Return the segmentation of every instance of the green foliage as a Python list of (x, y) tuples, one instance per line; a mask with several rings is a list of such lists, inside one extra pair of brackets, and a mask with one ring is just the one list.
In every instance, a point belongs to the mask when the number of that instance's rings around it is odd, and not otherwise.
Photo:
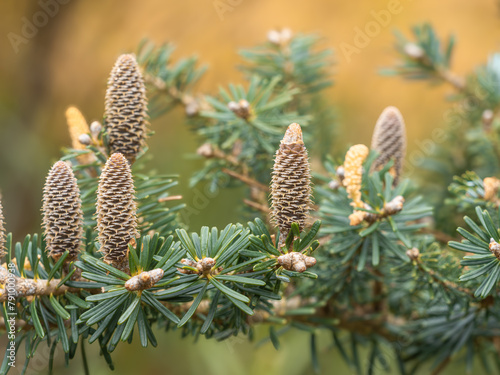
[[(175, 204), (175, 200), (169, 201), (170, 194), (169, 190), (178, 185), (177, 175), (152, 173), (146, 170), (147, 163), (145, 155), (148, 151), (147, 146), (138, 157), (132, 168), (138, 208), (137, 212), (139, 219), (141, 232), (146, 233), (150, 231), (156, 231), (162, 236), (168, 236), (179, 226), (178, 219), (178, 212), (185, 207), (185, 204)], [(99, 178), (94, 176), (99, 176), (106, 161), (106, 135), (103, 130), (99, 135), (98, 142), (103, 145), (99, 147), (92, 145), (82, 152), (72, 149), (63, 149), (65, 154), (61, 159), (71, 162), (81, 191), (82, 207), (84, 215), (84, 225), (90, 227), (96, 227), (96, 197)], [(77, 157), (84, 155), (94, 155), (94, 161), (90, 164), (80, 164)]]
[[(476, 208), (477, 207), (485, 208), (496, 219), (496, 212), (498, 208), (498, 192), (490, 199), (485, 199), (485, 191), (484, 180), (478, 177), (477, 173), (469, 171), (460, 176), (454, 176), (454, 182), (450, 185), (449, 189), (452, 196), (447, 203), (455, 207), (459, 211), (471, 215)], [(494, 222), (498, 224), (497, 220)]]
[(322, 95), (323, 90), (331, 86), (333, 82), (331, 78), (333, 61), (333, 50), (320, 48), (322, 39), (314, 34), (289, 35), (290, 39), (285, 38), (281, 43), (272, 42), (270, 37), (267, 42), (252, 48), (241, 50), (240, 54), (246, 63), (239, 67), (249, 80), (256, 75), (269, 81), (276, 77), (282, 77), (274, 89), (281, 93), (285, 86), (300, 89), (299, 93), (295, 96), (289, 106), (300, 115), (308, 117), (314, 126), (305, 130), (311, 152), (320, 157), (332, 152), (333, 141), (336, 137), (335, 116), (334, 110)]
[(396, 43), (395, 47), (401, 58), (401, 62), (393, 69), (384, 69), (382, 72), (387, 75), (399, 75), (407, 79), (424, 79), (433, 81), (437, 83), (446, 79), (441, 75), (450, 68), (453, 49), (455, 42), (453, 35), (449, 37), (447, 42), (443, 43), (439, 38), (431, 25), (427, 23), (412, 27), (413, 40), (407, 38), (400, 32), (395, 32), (396, 39)]
[(301, 89), (304, 93), (313, 93), (324, 89), (332, 84), (327, 71), (331, 64), (330, 58), (334, 52), (328, 49), (317, 50), (317, 45), (320, 39), (317, 35), (298, 34), (290, 39), (289, 43), (274, 43), (270, 41), (250, 49), (240, 51), (240, 54), (247, 63), (240, 68), (250, 77), (256, 75), (270, 80), (277, 76), (282, 76), (283, 80), (280, 84), (280, 89), (283, 89), (285, 85), (290, 84)]
[(395, 298), (391, 303), (406, 315), (410, 316), (413, 313), (425, 314), (426, 309), (437, 306), (440, 307), (446, 306), (450, 309), (454, 309), (457, 305), (467, 305), (471, 300), (466, 288), (456, 283), (460, 276), (462, 271), (457, 258), (453, 253), (447, 249), (443, 249), (436, 243), (425, 243), (429, 241), (422, 240), (419, 249), (419, 257), (410, 262), (402, 263), (391, 270), (396, 278), (398, 284), (408, 285), (408, 289), (405, 288), (404, 291), (394, 291)]
[(450, 192), (455, 196), (455, 200), (450, 203), (463, 210), (480, 205), (482, 206), (489, 204), (484, 199), (484, 183), (475, 172), (469, 171), (460, 176), (455, 176), (454, 181), (449, 188)]
[(458, 228), (458, 232), (466, 239), (460, 243), (453, 241), (449, 244), (452, 248), (469, 253), (474, 254), (465, 256), (462, 265), (470, 267), (470, 271), (460, 277), (460, 281), (466, 281), (474, 279), (481, 278), (481, 282), (474, 294), (477, 297), (484, 298), (490, 294), (500, 279), (500, 261), (490, 249), (490, 242), (496, 242), (500, 241), (499, 231), (487, 210), (482, 211), (480, 207), (476, 207), (476, 213), (482, 228), (468, 217), (463, 218), (474, 233), (472, 233), (462, 228)]
[[(191, 177), (191, 184), (207, 181), (215, 188), (227, 174), (233, 178), (228, 187), (247, 184), (252, 206), (262, 211), (245, 224), (230, 223), (223, 229), (206, 226), (191, 234), (176, 215), (183, 207), (170, 192), (177, 183), (176, 176), (147, 169), (150, 153), (145, 146), (132, 167), (135, 184), (140, 237), (129, 243), (128, 269), (118, 270), (102, 260), (95, 232), (95, 205), (98, 177), (108, 157), (106, 128), (91, 136), (92, 142), (85, 150), (65, 149), (63, 159), (71, 162), (80, 187), (85, 220), (81, 254), (74, 263), (66, 262), (67, 253), (56, 262), (47, 256), (43, 239), (36, 234), (16, 243), (7, 235), (5, 260), (17, 280), (33, 288), (17, 291), (13, 302), (1, 294), (3, 323), (8, 327), (8, 313), (15, 310), (21, 323), (16, 329), (16, 350), (25, 342), (27, 364), (41, 344), (50, 346), (49, 370), (53, 366), (55, 348), (61, 344), (67, 363), (80, 349), (87, 369), (84, 343), (97, 344), (105, 361), (113, 368), (111, 353), (123, 342), (140, 341), (143, 347), (157, 345), (156, 335), (176, 329), (186, 336), (226, 339), (238, 335), (253, 337), (253, 326), (260, 321), (271, 324), (267, 339), (277, 349), (284, 346), (283, 334), (294, 327), (310, 334), (311, 365), (320, 372), (318, 331), (331, 332), (332, 346), (357, 374), (396, 371), (406, 375), (428, 366), (437, 374), (453, 358), (463, 359), (469, 369), (477, 357), (489, 374), (500, 370), (496, 348), (500, 321), (498, 289), (500, 278), (500, 213), (496, 199), (486, 200), (484, 177), (499, 175), (498, 129), (500, 124), (494, 113), (500, 104), (499, 60), (496, 54), (463, 82), (449, 72), (454, 41), (441, 42), (429, 24), (413, 28), (413, 42), (398, 34), (397, 48), (404, 61), (389, 73), (409, 78), (451, 83), (457, 91), (452, 112), (455, 122), (445, 143), (423, 164), (441, 176), (417, 185), (408, 179), (394, 185), (391, 160), (380, 170), (371, 170), (376, 154), (372, 152), (364, 162), (360, 188), (362, 205), (354, 207), (343, 183), (340, 163), (318, 147), (327, 175), (316, 173), (314, 192), (317, 204), (305, 231), (294, 222), (282, 248), (267, 209), (267, 192), (273, 156), (287, 125), (295, 121), (304, 126), (304, 140), (314, 158), (317, 144), (329, 144), (330, 115), (318, 93), (329, 85), (330, 51), (317, 49), (318, 37), (300, 34), (242, 51), (247, 84), (229, 84), (215, 95), (196, 94), (195, 85), (203, 73), (195, 57), (172, 63), (173, 45), (156, 46), (144, 40), (137, 55), (150, 91), (150, 115), (154, 118), (177, 105), (183, 105), (190, 125), (204, 149), (197, 152), (207, 158), (204, 168)], [(449, 234), (438, 231), (475, 209), (478, 220), (463, 219), (471, 230), (457, 229), (465, 240), (447, 242)], [(280, 256), (314, 257), (317, 262), (313, 269), (296, 273)], [(359, 223), (351, 222), (353, 211), (363, 216)], [(161, 275), (150, 284), (141, 283), (153, 274)], [(9, 367), (5, 357), (0, 372), (5, 374)], [(491, 121), (484, 120), (486, 109), (493, 112)], [(461, 261), (455, 249), (467, 253)], [(331, 150), (337, 155), (345, 151), (340, 148)], [(46, 289), (36, 288), (37, 279)]]
[[(417, 232), (426, 225), (417, 221), (429, 216), (432, 212), (431, 208), (422, 203), (422, 197), (412, 197), (405, 202), (402, 210), (393, 216), (382, 217), (372, 222), (364, 222), (358, 225), (350, 225), (348, 216), (354, 211), (344, 187), (333, 190), (325, 186), (315, 190), (322, 196), (319, 213), (323, 221), (322, 235), (328, 239), (326, 246), (329, 250), (323, 253), (326, 257), (321, 262), (325, 272), (330, 273), (332, 268), (336, 270), (335, 274), (322, 288), (327, 297), (334, 295), (352, 298), (359, 302), (365, 302), (372, 297), (364, 286), (372, 280), (378, 279), (381, 275), (373, 274), (374, 269), (385, 269), (409, 262), (406, 251), (425, 236)], [(364, 166), (363, 184), (361, 189), (362, 199), (370, 208), (358, 209), (378, 216), (386, 203), (398, 196), (405, 194), (405, 182), (396, 187), (392, 187), (392, 176), (387, 172), (389, 165), (379, 172), (369, 174), (370, 166), (375, 157), (373, 153)]]
[[(202, 137), (214, 148), (231, 157), (209, 159), (204, 169), (193, 176), (191, 186), (203, 179), (209, 179), (212, 186), (216, 186), (223, 175), (222, 168), (237, 169), (241, 174), (245, 170), (250, 170), (257, 180), (265, 184), (269, 184), (270, 176), (269, 171), (272, 166), (272, 160), (267, 156), (274, 154), (287, 126), (294, 121), (306, 126), (311, 119), (307, 116), (301, 116), (296, 112), (289, 109), (289, 105), (299, 90), (286, 86), (282, 92), (276, 92), (275, 87), (281, 80), (279, 76), (273, 77), (270, 81), (254, 76), (251, 80), (247, 91), (241, 85), (229, 85), (229, 92), (221, 88), (219, 92), (219, 98), (205, 97), (213, 110), (200, 112), (201, 116), (212, 121), (198, 129), (197, 133)], [(228, 103), (233, 102), (237, 103), (244, 99), (250, 104), (250, 114), (248, 118), (242, 118), (228, 108)]]
[[(207, 336), (222, 339), (239, 332), (247, 333), (251, 328), (244, 317), (258, 311), (271, 312), (272, 301), (281, 299), (278, 293), (281, 281), (301, 276), (310, 276), (286, 271), (281, 277), (280, 266), (266, 262), (279, 252), (274, 246), (272, 254), (255, 256), (258, 248), (249, 244), (257, 238), (250, 232), (266, 226), (258, 220), (247, 227), (231, 224), (221, 231), (215, 228), (202, 227), (200, 234), (193, 233), (189, 236), (185, 230), (177, 230), (178, 242), (171, 236), (164, 238), (157, 233), (153, 236), (146, 235), (139, 239), (135, 246), (130, 245), (129, 258), (131, 275), (116, 269), (99, 259), (97, 244), (81, 255), (76, 263), (68, 265), (73, 270), (63, 279), (64, 256), (56, 263), (47, 257), (43, 240), (40, 244), (38, 235), (27, 236), (24, 242), (13, 245), (8, 241), (8, 260), (15, 258), (18, 264), (13, 271), (16, 276), (31, 279), (61, 279), (59, 285), (78, 289), (60, 294), (41, 295), (31, 301), (23, 297), (17, 312), (19, 317), (34, 329), (16, 335), (16, 344), (26, 341), (28, 353), (32, 353), (41, 342), (46, 341), (49, 346), (60, 342), (69, 360), (74, 357), (78, 344), (98, 342), (107, 363), (113, 368), (110, 354), (114, 351), (120, 342), (132, 340), (136, 331), (142, 346), (156, 345), (157, 341), (152, 328), (153, 324), (170, 329), (182, 328), (185, 334), (199, 332)], [(136, 291), (126, 289), (125, 284), (133, 275), (161, 268), (165, 274), (152, 288)], [(216, 262), (209, 274), (185, 274), (180, 271), (190, 269), (180, 260), (186, 257), (197, 260), (212, 256)], [(298, 249), (306, 251), (319, 230), (319, 222), (307, 233), (297, 234), (304, 239), (296, 241)], [(190, 303), (189, 309), (181, 316), (173, 312), (186, 303)], [(208, 299), (212, 301), (208, 308), (197, 312), (199, 305)], [(82, 280), (74, 281), (71, 277), (77, 269), (81, 271)], [(318, 246), (314, 242), (309, 251)], [(67, 327), (71, 328), (69, 338)], [(93, 241), (93, 236), (87, 240)]]
[(408, 361), (412, 363), (409, 371), (413, 372), (422, 367), (423, 363), (430, 362), (432, 371), (440, 371), (449, 358), (458, 357), (465, 362), (467, 371), (472, 371), (475, 355), (487, 373), (498, 371), (498, 363), (491, 353), (496, 353), (491, 342), (492, 335), (491, 330), (496, 324), (495, 320), (498, 319), (493, 311), (498, 310), (498, 304), (486, 308), (479, 306), (474, 306), (468, 309), (456, 309), (451, 313), (445, 308), (435, 308), (429, 309), (424, 319), (418, 319), (411, 325), (409, 334), (415, 336), (415, 344), (410, 347), (411, 356)]
[[(249, 221), (248, 225), (252, 233), (249, 249), (239, 253), (246, 256), (254, 260), (261, 260), (262, 262), (253, 266), (253, 271), (259, 271), (269, 267), (276, 267), (275, 272), (276, 279), (280, 281), (289, 282), (292, 277), (305, 277), (313, 279), (317, 278), (317, 274), (307, 271), (301, 273), (285, 269), (277, 264), (276, 257), (282, 255), (278, 247), (279, 239), (279, 231), (276, 235), (275, 242), (261, 219), (256, 219), (253, 223)], [(311, 255), (319, 245), (319, 242), (314, 240), (319, 231), (322, 222), (318, 220), (312, 225), (310, 230), (300, 233), (298, 225), (294, 223), (285, 243), (285, 248), (284, 253), (286, 254), (290, 251)]]
[(139, 45), (137, 51), (137, 61), (143, 67), (145, 81), (148, 87), (149, 107), (149, 114), (152, 119), (156, 118), (166, 113), (180, 103), (187, 99), (185, 96), (189, 95), (206, 70), (205, 66), (198, 67), (198, 58), (194, 56), (193, 57), (180, 59), (177, 63), (172, 62), (172, 55), (175, 49), (174, 45), (169, 42), (158, 47), (152, 42), (144, 38)]
[(459, 202), (451, 197), (446, 187), (452, 183), (455, 176), (459, 176), (469, 171), (474, 171), (481, 178), (498, 175), (500, 172), (499, 131), (500, 122), (495, 115), (500, 104), (500, 99), (497, 81), (498, 69), (498, 59), (495, 54), (489, 58), (488, 63), (472, 71), (464, 79), (450, 71), (452, 51), (455, 43), (451, 36), (446, 43), (439, 37), (430, 24), (424, 24), (413, 27), (414, 38), (410, 40), (397, 33), (396, 49), (402, 59), (401, 63), (394, 68), (384, 70), (383, 73), (414, 79), (425, 79), (435, 83), (449, 83), (456, 92), (448, 98), (452, 103), (450, 109), (445, 113), (444, 136), (437, 139), (430, 139), (429, 151), (416, 167), (422, 169), (419, 175), (420, 185), (423, 193), (429, 196), (437, 214), (438, 227), (448, 233), (452, 233), (454, 229), (460, 222), (461, 216), (456, 214), (454, 206), (448, 206)]

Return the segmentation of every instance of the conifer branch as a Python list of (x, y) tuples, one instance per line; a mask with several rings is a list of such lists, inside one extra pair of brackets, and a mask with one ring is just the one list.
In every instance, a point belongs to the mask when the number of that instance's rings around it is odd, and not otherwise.
[(243, 175), (231, 170), (226, 168), (222, 168), (222, 171), (228, 175), (241, 181), (248, 185), (248, 186), (257, 188), (258, 189), (264, 191), (269, 191), (269, 187), (268, 187), (253, 179), (246, 175)]
[(269, 207), (266, 205), (261, 204), (257, 202), (252, 201), (248, 199), (244, 199), (243, 202), (250, 207), (267, 215), (268, 214), (271, 212)]
[(6, 302), (10, 296), (17, 300), (19, 298), (31, 296), (39, 296), (62, 295), (69, 291), (78, 291), (78, 289), (71, 288), (65, 285), (58, 285), (62, 281), (58, 279), (47, 280), (41, 279), (36, 280), (10, 275), (6, 268), (0, 265), (0, 285), (6, 285), (9, 277), (14, 277), (15, 291), (8, 291), (4, 288), (0, 288), (0, 303)]
[[(72, 106), (66, 114), (73, 144), (63, 160), (55, 164), (49, 173), (44, 191), (44, 217), (45, 241), (35, 233), (14, 244), (5, 231), (0, 205), (0, 256), (5, 248), (8, 263), (0, 268), (0, 302), (10, 302), (17, 310), (17, 346), (24, 340), (29, 358), (43, 340), (56, 342), (71, 359), (79, 344), (95, 342), (111, 367), (111, 354), (120, 343), (138, 338), (143, 346), (156, 345), (155, 333), (171, 330), (220, 339), (248, 333), (253, 326), (261, 323), (301, 328), (311, 333), (312, 357), (317, 357), (314, 333), (323, 328), (333, 333), (334, 345), (360, 373), (373, 371), (395, 359), (379, 348), (393, 348), (403, 374), (436, 359), (434, 371), (440, 372), (463, 347), (469, 355), (497, 353), (500, 264), (500, 241), (498, 226), (498, 180), (469, 172), (456, 178), (450, 189), (455, 198), (440, 206), (433, 220), (427, 193), (419, 198), (400, 177), (405, 156), (406, 138), (403, 117), (395, 107), (386, 107), (376, 124), (372, 140), (373, 153), (364, 145), (351, 146), (340, 168), (335, 156), (324, 158), (329, 177), (319, 176), (314, 188), (317, 205), (312, 205), (309, 156), (303, 140), (326, 138), (315, 93), (330, 83), (326, 74), (328, 52), (315, 50), (316, 38), (283, 30), (270, 31), (267, 43), (242, 53), (246, 61), (247, 85), (230, 85), (215, 95), (200, 96), (191, 89), (202, 73), (193, 57), (172, 64), (170, 44), (155, 48), (142, 43), (136, 63), (134, 55), (120, 55), (111, 75), (106, 96), (105, 118), (88, 126), (82, 113)], [(175, 214), (183, 205), (168, 206), (182, 197), (168, 191), (177, 183), (172, 175), (156, 175), (142, 168), (147, 120), (181, 103), (184, 107), (190, 124), (202, 142), (197, 154), (206, 158), (204, 168), (196, 173), (191, 182), (208, 181), (215, 187), (228, 176), (232, 179), (228, 187), (246, 185), (249, 197), (242, 202), (272, 219), (272, 226), (258, 218), (245, 224), (229, 224), (222, 230), (204, 225), (198, 233), (187, 233)], [(466, 87), (450, 70), (452, 39), (443, 50), (431, 26), (415, 27), (415, 42), (399, 39), (404, 63), (394, 71), (408, 78), (424, 78), (453, 84), (461, 101), (466, 90), (477, 103), (477, 108), (460, 115), (462, 129), (452, 134), (467, 148), (455, 150), (468, 166), (477, 166), (480, 175), (500, 176), (494, 128), (498, 127), (496, 114), (500, 92), (493, 83), (500, 77), (500, 57), (494, 55), (486, 65), (468, 76)], [(453, 239), (440, 225), (454, 214), (475, 209), (477, 219), (463, 218), (469, 229), (457, 229), (463, 240), (449, 242), (450, 247), (466, 254), (462, 260), (434, 240)], [(152, 93), (151, 113), (147, 113), (145, 84)], [(272, 328), (269, 336), (275, 346), (279, 343), (279, 331)], [(0, 318), (0, 329), (10, 329), (9, 322)], [(372, 351), (366, 366), (360, 353)], [(345, 349), (344, 336), (349, 340), (349, 350)], [(266, 204), (269, 191), (271, 208)]]

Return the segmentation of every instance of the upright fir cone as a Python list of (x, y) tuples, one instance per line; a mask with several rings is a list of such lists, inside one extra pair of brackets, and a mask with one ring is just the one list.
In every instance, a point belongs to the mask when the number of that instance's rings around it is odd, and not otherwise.
[(128, 271), (128, 245), (130, 241), (138, 237), (137, 224), (135, 195), (134, 185), (130, 166), (125, 157), (120, 153), (115, 153), (109, 158), (102, 171), (99, 183), (97, 196), (97, 227), (99, 234), (100, 251), (104, 254), (104, 261), (124, 271)]
[(43, 224), (47, 251), (52, 258), (57, 261), (65, 251), (70, 252), (67, 261), (76, 259), (80, 249), (82, 235), (83, 215), (81, 206), (80, 191), (78, 187), (77, 181), (70, 166), (65, 161), (58, 161), (52, 167), (46, 179), (43, 195)]
[[(78, 150), (85, 150), (87, 146), (80, 141), (81, 136), (90, 133), (90, 129), (83, 115), (78, 108), (71, 106), (67, 108), (65, 115), (72, 143), (72, 148)], [(77, 160), (82, 164), (89, 164), (95, 161), (95, 156), (89, 153), (77, 156)]]
[(379, 154), (372, 167), (374, 169), (379, 169), (392, 159), (394, 160), (393, 174), (394, 178), (393, 184), (397, 185), (402, 171), (406, 150), (406, 133), (404, 120), (399, 110), (395, 107), (389, 105), (382, 113), (376, 123), (372, 139), (371, 149), (375, 150)]
[(307, 151), (303, 141), (301, 128), (299, 124), (293, 123), (288, 128), (278, 150), (277, 150), (273, 169), (271, 187), (272, 217), (278, 227), (280, 234), (280, 241), (279, 246), (283, 245), (293, 222), (298, 223), (300, 230), (304, 229), (305, 223), (311, 204), (310, 168)]
[(147, 104), (146, 91), (143, 78), (134, 55), (128, 54), (124, 54), (118, 58), (112, 70), (108, 81), (108, 85), (105, 102), (105, 108), (106, 126), (108, 135), (110, 154), (119, 152), (122, 153), (131, 164), (135, 161), (136, 157), (144, 143), (147, 124)]
[(6, 241), (6, 237), (4, 225), (3, 207), (1, 201), (0, 202), (0, 261), (6, 254), (6, 249), (5, 245)]

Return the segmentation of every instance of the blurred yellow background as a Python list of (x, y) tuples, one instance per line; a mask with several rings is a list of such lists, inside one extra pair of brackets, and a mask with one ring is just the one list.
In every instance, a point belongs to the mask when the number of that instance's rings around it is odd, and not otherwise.
[[(265, 41), (267, 30), (278, 27), (288, 27), (297, 32), (315, 32), (324, 37), (323, 46), (336, 49), (334, 73), (335, 85), (326, 92), (327, 98), (337, 112), (337, 122), (343, 142), (369, 143), (373, 126), (382, 109), (388, 105), (398, 106), (406, 119), (410, 151), (416, 149), (418, 142), (428, 138), (432, 129), (444, 125), (443, 114), (448, 105), (443, 97), (452, 90), (447, 86), (431, 87), (426, 83), (408, 83), (400, 79), (379, 76), (378, 69), (395, 64), (393, 29), (400, 29), (408, 35), (411, 25), (429, 20), (442, 37), (453, 33), (458, 39), (452, 69), (461, 75), (486, 61), (488, 55), (498, 49), (500, 40), (500, 14), (497, 1), (491, 0), (373, 0), (341, 1), (258, 0), (108, 1), (60, 0), (59, 9), (51, 8), (53, 12), (44, 26), (38, 27), (36, 34), (16, 44), (12, 42), (13, 34), (22, 35), (23, 25), (43, 9), (38, 1), (3, 1), (0, 16), (0, 183), (8, 231), (13, 231), (16, 239), (39, 229), (42, 186), (49, 167), (60, 155), (60, 147), (70, 145), (64, 115), (65, 108), (70, 105), (78, 106), (90, 121), (102, 118), (106, 79), (119, 53), (135, 51), (139, 41), (146, 36), (158, 43), (170, 41), (177, 45), (175, 57), (197, 54), (210, 68), (198, 86), (201, 92), (214, 93), (219, 85), (242, 81), (242, 75), (234, 68), (240, 61), (236, 50)], [(281, 352), (276, 352), (269, 343), (257, 350), (253, 345), (238, 340), (221, 344), (204, 342), (191, 346), (191, 339), (180, 341), (179, 335), (174, 333), (160, 339), (157, 350), (142, 350), (138, 344), (116, 350), (117, 375), (155, 372), (172, 373), (237, 374), (271, 373), (305, 374), (310, 372), (307, 334), (287, 334)], [(164, 173), (183, 173), (176, 193), (183, 194), (188, 205), (193, 195), (187, 189), (187, 180), (201, 162), (185, 156), (195, 151), (196, 139), (185, 126), (183, 112), (175, 111), (151, 123), (157, 135), (150, 140), (150, 148), (155, 157), (156, 168)], [(386, 9), (395, 1), (402, 7), (367, 45), (348, 59), (339, 48), (344, 43), (354, 44), (355, 28), (364, 28), (376, 12)], [(192, 221), (192, 230), (203, 224), (221, 225), (238, 218), (239, 196), (224, 194), (213, 199), (205, 210)], [(341, 373), (350, 373), (333, 351), (326, 351), (330, 342), (327, 336), (321, 336), (322, 367), (332, 374), (331, 365)], [(103, 359), (93, 360), (98, 354), (97, 348), (90, 347), (92, 373), (106, 373)], [(77, 359), (67, 371), (62, 369), (57, 373), (81, 373)], [(38, 373), (34, 363), (31, 372)]]

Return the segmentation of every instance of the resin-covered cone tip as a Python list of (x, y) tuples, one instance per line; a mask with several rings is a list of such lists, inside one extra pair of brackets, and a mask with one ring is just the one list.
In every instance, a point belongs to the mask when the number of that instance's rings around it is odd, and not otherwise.
[(303, 138), (302, 131), (300, 125), (296, 123), (291, 123), (293, 124), (289, 125), (286, 131), (285, 135), (282, 140), (281, 143), (288, 144), (297, 144), (295, 143), (303, 144)]
[(374, 170), (380, 169), (391, 160), (395, 161), (391, 172), (394, 177), (394, 186), (398, 183), (402, 170), (406, 153), (406, 142), (407, 144), (405, 124), (403, 117), (400, 111), (395, 106), (388, 106), (382, 113), (376, 123), (372, 139), (371, 149), (377, 151), (378, 155), (372, 166)]
[(120, 153), (114, 153), (107, 161), (102, 171), (98, 187), (97, 208), (97, 229), (99, 233), (98, 238), (100, 245), (100, 250), (104, 256), (104, 261), (124, 271), (128, 271), (128, 244), (138, 236), (135, 195), (134, 185), (130, 166), (126, 158)]
[(123, 163), (126, 159), (126, 157), (121, 153), (114, 153), (108, 158), (108, 162), (111, 164), (112, 163)]
[(118, 57), (109, 77), (105, 103), (105, 109), (106, 125), (108, 136), (110, 154), (118, 152), (123, 154), (130, 163), (133, 163), (145, 142), (147, 123), (147, 104), (146, 91), (143, 77), (134, 55), (130, 54), (125, 54)]
[(299, 125), (294, 123), (289, 126), (276, 154), (273, 168), (271, 186), (271, 198), (272, 218), (279, 230), (280, 234), (280, 242), (278, 246), (282, 246), (294, 222), (298, 224), (300, 231), (304, 229), (311, 205), (311, 178), (309, 160), (307, 150), (303, 142), (301, 129)]
[(54, 260), (58, 260), (65, 251), (70, 252), (67, 261), (76, 259), (81, 247), (81, 241), (83, 229), (83, 214), (81, 206), (80, 191), (76, 179), (70, 166), (65, 161), (58, 161), (52, 167), (46, 179), (43, 194), (43, 208), (42, 206), (44, 232), (46, 244), (46, 249), (48, 253)]

